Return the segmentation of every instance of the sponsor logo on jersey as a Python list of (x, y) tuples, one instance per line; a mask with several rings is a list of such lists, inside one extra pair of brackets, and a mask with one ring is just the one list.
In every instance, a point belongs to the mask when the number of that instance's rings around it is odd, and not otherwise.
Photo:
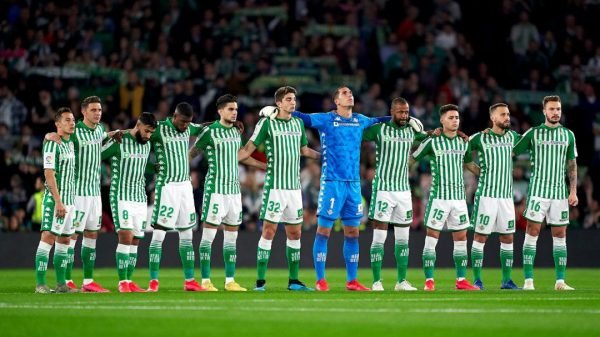
[(357, 122), (334, 122), (333, 125), (334, 127), (345, 126), (358, 127), (361, 125)]
[(512, 149), (513, 145), (513, 144), (509, 142), (506, 142), (502, 143), (489, 143), (483, 144), (483, 145), (484, 150), (495, 149), (493, 148), (511, 147)]
[(301, 132), (297, 131), (273, 131), (273, 133), (272, 133), (274, 137), (285, 136), (301, 136), (302, 134)]
[(568, 145), (568, 142), (566, 141), (546, 140), (538, 140), (538, 144), (541, 145), (562, 145), (564, 146)]
[(145, 159), (147, 156), (147, 154), (143, 153), (136, 153), (124, 151), (121, 153), (123, 158), (128, 159)]
[(214, 141), (215, 146), (217, 146), (224, 143), (239, 142), (239, 137), (230, 137), (226, 138), (215, 138)]
[(407, 142), (412, 143), (414, 139), (410, 138), (403, 137), (397, 136), (384, 136), (384, 138), (383, 140), (387, 142)]

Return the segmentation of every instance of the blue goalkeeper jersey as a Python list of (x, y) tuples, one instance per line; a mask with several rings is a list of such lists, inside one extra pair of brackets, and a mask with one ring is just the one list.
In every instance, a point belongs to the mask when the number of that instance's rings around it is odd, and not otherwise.
[(330, 181), (360, 181), (360, 153), (363, 131), (374, 124), (389, 121), (391, 117), (370, 118), (364, 115), (354, 112), (350, 118), (345, 118), (339, 115), (335, 111), (325, 113), (318, 113), (306, 114), (299, 112), (294, 112), (292, 116), (300, 118), (304, 121), (305, 126), (311, 127), (318, 130), (320, 136), (322, 161), (321, 180)]

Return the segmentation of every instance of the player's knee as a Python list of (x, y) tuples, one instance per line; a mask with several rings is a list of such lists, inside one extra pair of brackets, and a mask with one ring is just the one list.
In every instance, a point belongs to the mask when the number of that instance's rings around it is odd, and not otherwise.
[(296, 230), (288, 230), (287, 233), (287, 239), (290, 240), (300, 240), (301, 236), (301, 229), (299, 228)]
[(277, 228), (277, 224), (273, 224), (265, 222), (264, 221), (262, 232), (262, 237), (269, 240), (273, 240), (274, 237), (276, 233)]
[(54, 244), (56, 237), (56, 236), (49, 231), (43, 231), (41, 235), (41, 241), (50, 245), (54, 245)]
[(344, 226), (344, 235), (347, 237), (358, 237), (359, 235), (359, 228), (357, 227)]
[(317, 234), (319, 234), (326, 237), (329, 237), (331, 232), (331, 228), (329, 228), (318, 226), (317, 229)]
[(533, 236), (539, 236), (540, 231), (541, 227), (541, 224), (528, 221), (527, 224), (526, 233)]
[(487, 237), (488, 236), (476, 233), (475, 232), (473, 239), (475, 241), (481, 243), (486, 243), (487, 239)]
[(371, 220), (371, 223), (374, 229), (383, 230), (387, 230), (388, 228), (388, 224), (386, 223), (375, 220)]
[(500, 238), (499, 237), (501, 243), (508, 244), (512, 244), (513, 242), (513, 235), (501, 235)]
[(96, 240), (98, 236), (98, 232), (94, 231), (91, 231), (85, 230), (83, 234), (85, 239), (86, 238), (87, 238)]

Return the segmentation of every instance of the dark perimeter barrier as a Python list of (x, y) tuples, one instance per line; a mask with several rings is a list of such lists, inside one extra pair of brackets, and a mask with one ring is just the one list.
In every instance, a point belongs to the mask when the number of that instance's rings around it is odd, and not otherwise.
[[(40, 233), (0, 233), (0, 268), (33, 268), (35, 255), (40, 237)], [(600, 231), (590, 230), (573, 230), (567, 232), (568, 260), (568, 267), (600, 267)], [(237, 241), (237, 266), (242, 267), (255, 267), (257, 244), (261, 233), (251, 232), (240, 232)], [(97, 241), (96, 267), (115, 267), (115, 251), (117, 243), (116, 233), (101, 233)], [(554, 267), (552, 253), (552, 238), (549, 230), (543, 230), (539, 238), (535, 263), (536, 267)], [(168, 233), (163, 244), (161, 267), (177, 267), (181, 266), (178, 250), (178, 233)], [(333, 232), (328, 245), (327, 267), (344, 267), (343, 252), (343, 232)], [(450, 233), (442, 233), (436, 249), (437, 253), (436, 267), (454, 267), (452, 255), (453, 245)], [(285, 254), (285, 235), (283, 230), (279, 230), (273, 242), (269, 268), (285, 268), (287, 264)], [(421, 256), (426, 232), (421, 230), (410, 232), (410, 254), (409, 267), (414, 268), (421, 268)], [(491, 235), (485, 246), (485, 267), (499, 267), (499, 241), (497, 235)], [(312, 268), (312, 248), (315, 231), (302, 232), (301, 267)], [(370, 267), (369, 251), (372, 238), (372, 229), (360, 233), (360, 267)], [(212, 265), (217, 268), (223, 267), (222, 240), (223, 235), (220, 230), (213, 243), (212, 252)], [(393, 230), (389, 230), (385, 246), (384, 267), (395, 267)], [(138, 253), (138, 267), (148, 267), (148, 248), (152, 234), (146, 232), (146, 237), (141, 241)], [(516, 232), (515, 237), (514, 267), (522, 266), (522, 249), (524, 237), (524, 232)], [(199, 260), (197, 250), (201, 236), (201, 232), (194, 232), (194, 245), (196, 252), (196, 265)], [(76, 249), (76, 266), (80, 266), (80, 237)], [(469, 253), (473, 235), (469, 235)]]

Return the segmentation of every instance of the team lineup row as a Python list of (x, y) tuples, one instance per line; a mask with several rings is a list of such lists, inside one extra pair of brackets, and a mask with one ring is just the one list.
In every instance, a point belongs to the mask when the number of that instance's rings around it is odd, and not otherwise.
[[(184, 289), (188, 291), (218, 291), (210, 278), (211, 249), (218, 227), (222, 225), (224, 235), (225, 291), (246, 291), (235, 279), (237, 229), (243, 220), (237, 162), (266, 170), (260, 218), (264, 223), (257, 250), (257, 279), (254, 290), (266, 291), (266, 273), (272, 242), (279, 223), (284, 223), (289, 274), (288, 290), (313, 291), (299, 280), (300, 240), (303, 217), (299, 175), (301, 156), (321, 160), (321, 184), (318, 202), (318, 226), (313, 248), (313, 259), (316, 275), (316, 291), (330, 290), (325, 275), (328, 239), (334, 222), (341, 218), (344, 230), (343, 251), (347, 274), (346, 289), (359, 291), (384, 290), (380, 275), (383, 258), (383, 248), (390, 224), (394, 228), (397, 275), (395, 290), (417, 290), (407, 280), (409, 226), (412, 221), (412, 205), (408, 179), (409, 165), (424, 158), (430, 159), (432, 185), (425, 217), (427, 232), (422, 256), (426, 290), (435, 290), (434, 275), (437, 242), (442, 229), (451, 230), (454, 242), (453, 254), (456, 270), (456, 289), (479, 290), (484, 288), (481, 275), (484, 244), (491, 233), (498, 232), (501, 246), (502, 289), (521, 289), (512, 281), (514, 218), (512, 179), (513, 155), (529, 152), (532, 170), (525, 216), (528, 222), (523, 251), (525, 282), (523, 289), (533, 290), (533, 268), (539, 231), (544, 220), (552, 229), (557, 290), (573, 290), (564, 282), (567, 256), (565, 236), (569, 207), (577, 205), (576, 186), (577, 175), (575, 139), (573, 133), (561, 125), (561, 102), (558, 96), (546, 96), (542, 102), (546, 122), (520, 135), (510, 129), (510, 113), (506, 104), (498, 103), (489, 108), (492, 127), (469, 137), (459, 132), (460, 114), (457, 105), (445, 105), (440, 108), (441, 129), (425, 132), (419, 121), (409, 115), (409, 102), (399, 97), (391, 102), (390, 117), (372, 118), (353, 112), (354, 98), (351, 90), (343, 85), (334, 92), (335, 111), (307, 114), (296, 111), (296, 89), (286, 86), (275, 91), (275, 106), (263, 108), (253, 134), (244, 146), (237, 126), (237, 97), (230, 95), (221, 96), (216, 102), (220, 120), (208, 125), (192, 124), (193, 110), (189, 104), (179, 103), (172, 117), (158, 122), (151, 113), (142, 113), (133, 129), (107, 133), (100, 124), (102, 106), (98, 96), (87, 97), (82, 103), (83, 121), (76, 122), (69, 108), (58, 109), (55, 120), (57, 132), (46, 137), (43, 148), (46, 189), (43, 201), (42, 235), (36, 254), (36, 293), (80, 291), (71, 278), (76, 240), (83, 233), (81, 256), (84, 273), (82, 292), (108, 292), (93, 279), (96, 241), (101, 219), (100, 170), (102, 160), (109, 160), (111, 169), (110, 204), (119, 239), (116, 251), (116, 261), (120, 292), (158, 291), (162, 245), (167, 229), (179, 232), (179, 250), (184, 272)], [(368, 288), (357, 281), (359, 253), (358, 226), (363, 215), (359, 173), (360, 145), (363, 140), (376, 143), (376, 171), (368, 215), (374, 230), (371, 247), (372, 287)], [(137, 261), (137, 248), (146, 226), (146, 171), (156, 168), (155, 203), (151, 223), (154, 229), (149, 250), (150, 285), (146, 291), (131, 280)], [(202, 151), (208, 162), (201, 215), (203, 229), (199, 250), (202, 282), (195, 281), (195, 250), (192, 243), (193, 229), (197, 222), (189, 171), (189, 160)], [(480, 177), (471, 218), (467, 210), (463, 172), (465, 168)], [(471, 226), (475, 232), (471, 253), (474, 285), (465, 278), (468, 261), (467, 230)], [(54, 291), (46, 285), (46, 274), (51, 247), (58, 285)], [(321, 152), (308, 148), (305, 127), (319, 130)], [(261, 145), (268, 156), (265, 164), (250, 156)], [(157, 166), (147, 162), (151, 150), (156, 154)], [(192, 150), (188, 150), (190, 137), (197, 138)], [(474, 163), (472, 152), (476, 153), (480, 165)], [(421, 142), (412, 154), (413, 142)]]

